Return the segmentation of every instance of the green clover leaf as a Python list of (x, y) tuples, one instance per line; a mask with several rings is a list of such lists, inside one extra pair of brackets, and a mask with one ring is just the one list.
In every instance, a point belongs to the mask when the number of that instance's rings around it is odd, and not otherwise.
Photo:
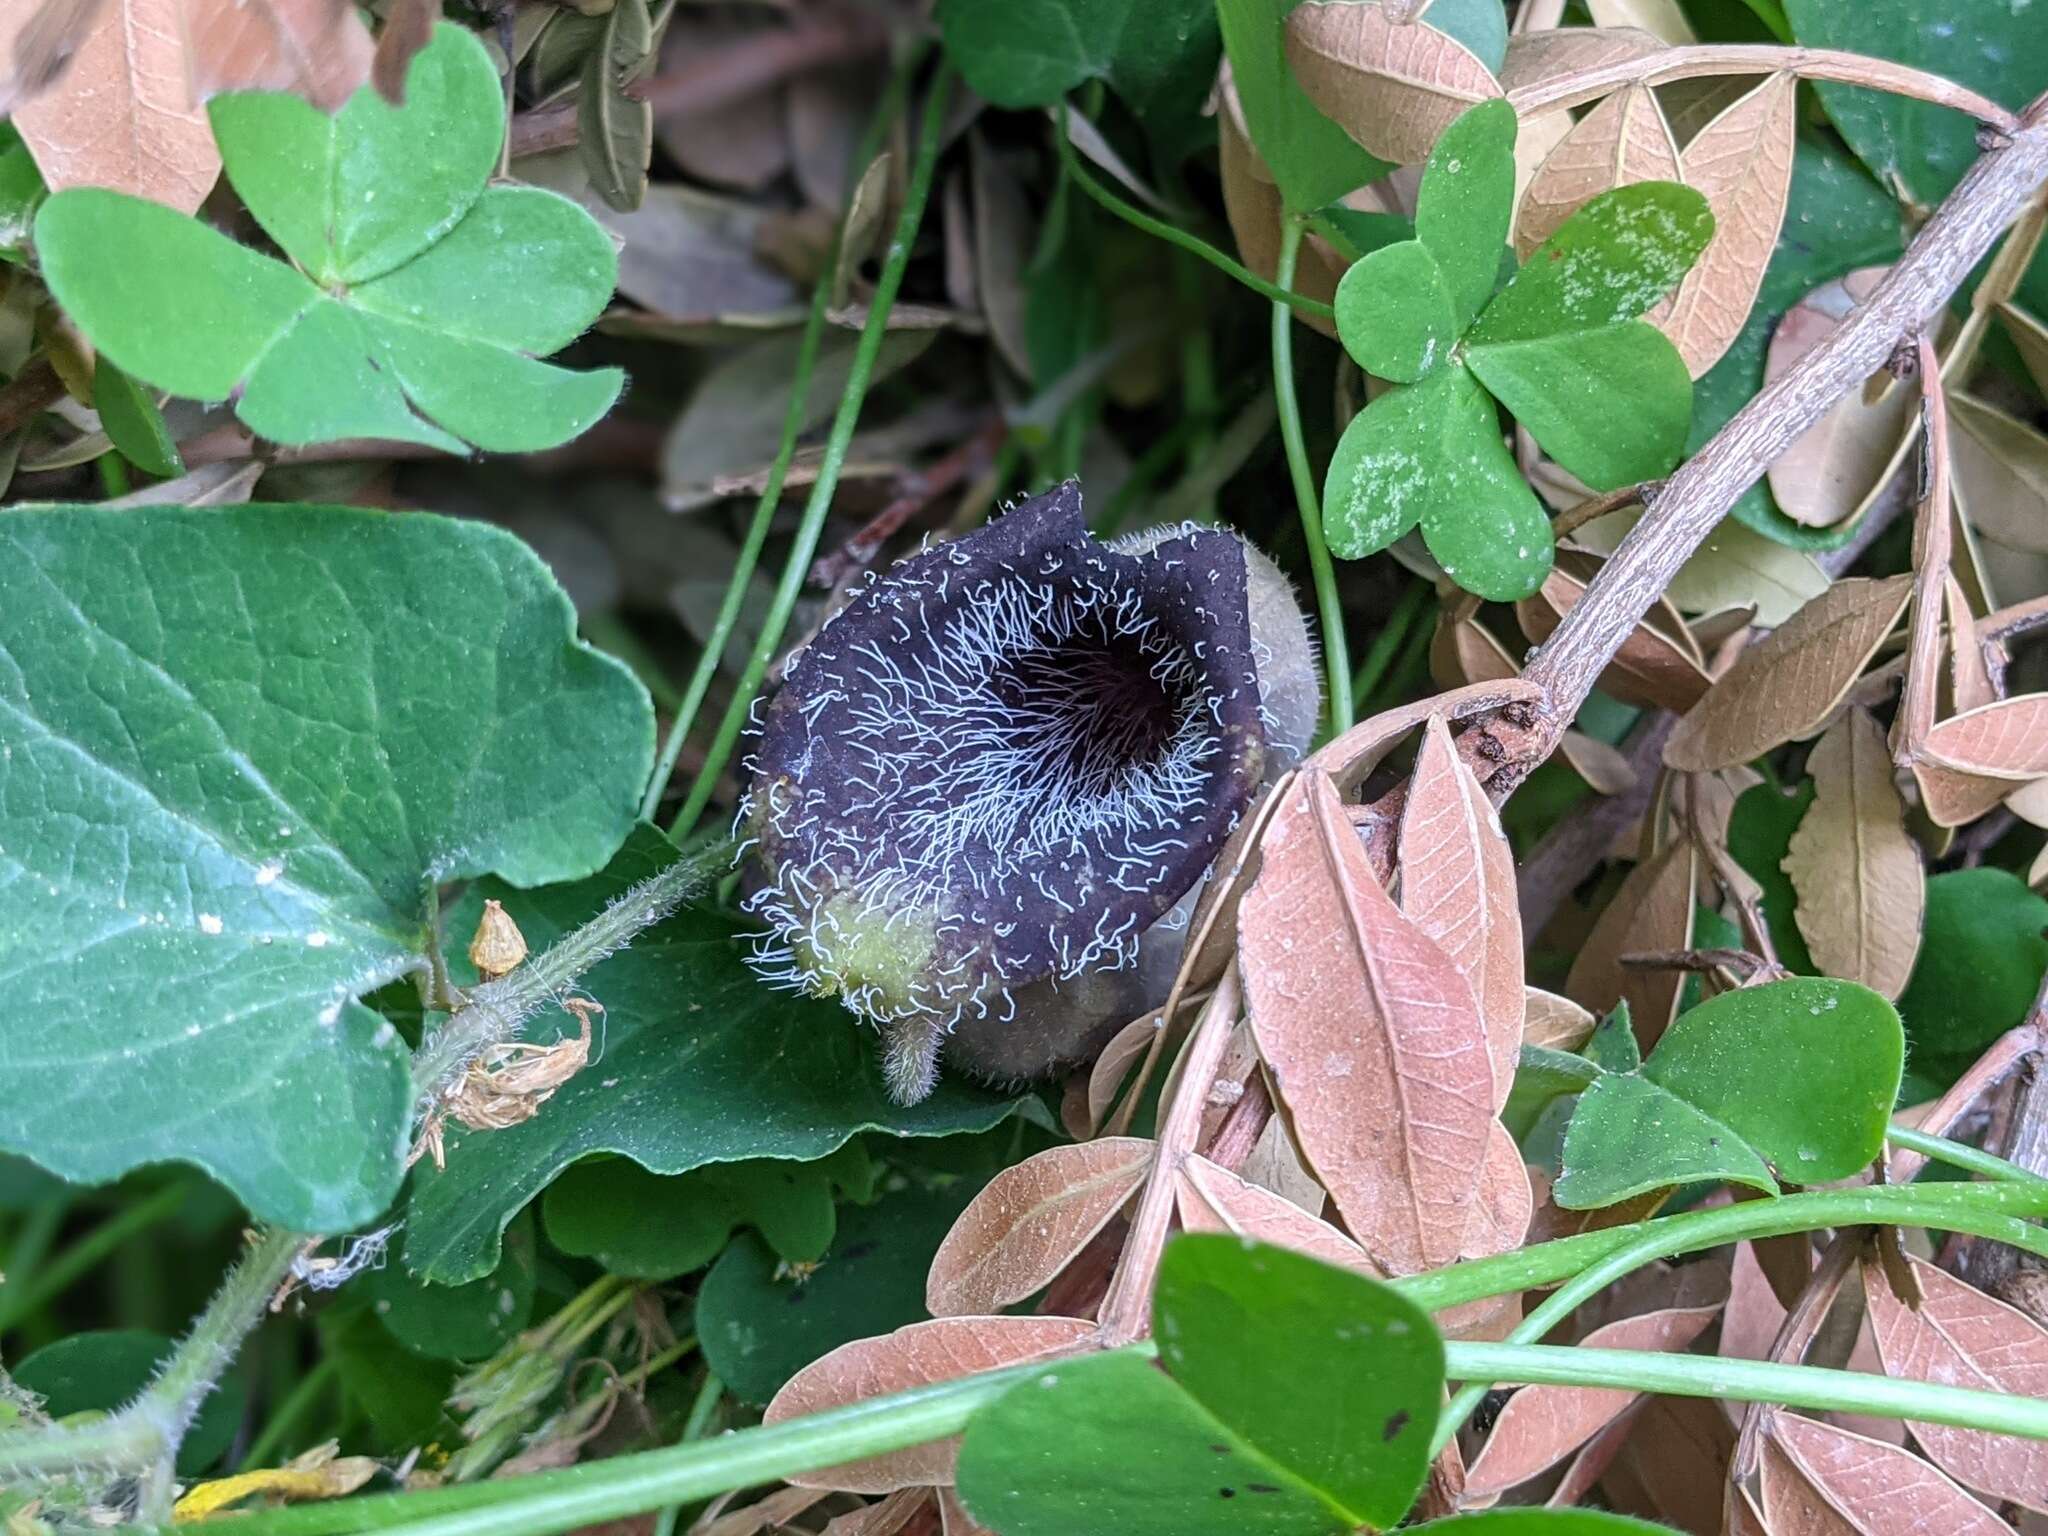
[(1669, 182), (1624, 186), (1587, 202), (1496, 292), (1513, 203), (1515, 113), (1503, 102), (1488, 102), (1462, 115), (1434, 146), (1419, 188), (1415, 238), (1369, 251), (1346, 272), (1334, 301), (1339, 337), (1366, 371), (1395, 384), (1352, 420), (1337, 446), (1324, 487), (1325, 534), (1333, 553), (1352, 559), (1381, 550), (1417, 526), (1446, 573), (1467, 590), (1492, 600), (1515, 600), (1537, 590), (1554, 559), (1547, 518), (1506, 448), (1494, 402), (1506, 407), (1556, 462), (1597, 490), (1658, 478), (1678, 463), (1691, 425), (1692, 385), (1676, 347), (1640, 317), (1683, 277), (1712, 235), (1713, 218), (1697, 191)]
[(616, 256), (604, 231), (577, 204), (536, 187), (488, 185), (504, 135), (500, 80), (480, 41), (462, 28), (444, 23), (410, 67), (406, 105), (394, 109), (365, 87), (332, 118), (288, 93), (238, 93), (217, 98), (209, 108), (230, 182), (292, 265), (259, 253), (176, 211), (115, 192), (81, 188), (52, 195), (35, 218), (36, 241), (50, 290), (101, 351), (131, 377), (183, 397), (207, 400), (236, 396), (237, 415), (256, 433), (287, 445), (371, 435), (451, 450), (536, 451), (574, 438), (612, 407), (624, 380), (620, 369), (574, 372), (536, 360), (575, 339), (600, 312), (616, 284)]

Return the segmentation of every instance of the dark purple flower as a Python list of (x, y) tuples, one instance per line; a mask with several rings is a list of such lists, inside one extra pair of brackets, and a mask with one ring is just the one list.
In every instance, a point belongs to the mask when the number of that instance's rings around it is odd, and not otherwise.
[[(797, 655), (763, 714), (745, 820), (762, 878), (748, 905), (771, 925), (762, 968), (775, 977), (842, 1000), (885, 1030), (891, 1088), (908, 1102), (930, 1089), (939, 1044), (965, 1018), (986, 1036), (1013, 1013), (1018, 989), (1131, 968), (1145, 936), (1194, 886), (1277, 759), (1298, 756), (1314, 716), (1314, 694), (1270, 699), (1271, 643), (1255, 640), (1247, 565), (1273, 570), (1233, 533), (1190, 526), (1107, 546), (1087, 534), (1078, 487), (1070, 482), (966, 536), (913, 555), (871, 583)], [(1272, 572), (1293, 627), (1285, 647), (1306, 664), (1307, 636), (1283, 582)]]

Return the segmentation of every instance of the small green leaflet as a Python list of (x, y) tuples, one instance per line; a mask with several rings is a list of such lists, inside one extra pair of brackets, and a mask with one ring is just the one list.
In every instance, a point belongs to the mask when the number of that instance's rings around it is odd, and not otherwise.
[[(750, 930), (726, 913), (686, 907), (586, 974), (581, 987), (607, 1010), (591, 1064), (558, 1089), (542, 1116), (491, 1133), (450, 1132), (446, 1170), (417, 1169), (409, 1200), (402, 1260), (415, 1275), (443, 1284), (475, 1280), (497, 1264), (499, 1233), (521, 1207), (578, 1159), (600, 1153), (622, 1153), (653, 1173), (667, 1175), (744, 1159), (824, 1158), (864, 1129), (906, 1136), (944, 1136), (988, 1127), (1038, 1103), (947, 1080), (924, 1102), (905, 1109), (888, 1100), (868, 1036), (837, 1001), (773, 992), (746, 964)], [(459, 955), (486, 896), (502, 900), (532, 947), (543, 947), (676, 858), (676, 850), (657, 830), (642, 825), (603, 872), (575, 883), (525, 893), (481, 881), (447, 917), (451, 970), (460, 981), (469, 973)], [(528, 1037), (545, 1044), (549, 1028), (543, 1019)], [(557, 1014), (555, 1025), (573, 1034), (572, 1020)]]
[[(292, 445), (362, 435), (415, 442), (453, 452), (542, 450), (573, 438), (609, 410), (624, 382), (619, 369), (573, 372), (535, 360), (572, 342), (600, 312), (616, 283), (616, 254), (601, 227), (575, 203), (533, 186), (489, 186), (504, 133), (501, 83), (485, 47), (465, 29), (444, 22), (412, 64), (405, 107), (392, 108), (366, 86), (333, 118), (289, 93), (234, 93), (208, 106), (230, 182), (292, 264), (276, 261), (162, 205), (99, 189), (77, 188), (51, 196), (35, 217), (36, 244), (50, 289), (99, 350), (138, 380), (189, 399), (235, 399), (236, 414), (258, 435)], [(149, 260), (109, 260), (109, 252), (147, 252)]]
[(1700, 194), (1672, 183), (1640, 183), (1596, 197), (1571, 217), (1496, 294), (1513, 200), (1514, 110), (1498, 100), (1463, 113), (1432, 149), (1419, 190), (1415, 238), (1370, 251), (1346, 273), (1335, 298), (1339, 338), (1363, 369), (1396, 384), (1353, 419), (1335, 451), (1324, 488), (1325, 534), (1334, 553), (1353, 559), (1381, 550), (1419, 525), (1432, 554), (1462, 588), (1493, 600), (1514, 600), (1537, 590), (1553, 560), (1547, 517), (1503, 444), (1494, 401), (1508, 408), (1554, 460), (1598, 490), (1661, 476), (1679, 460), (1690, 423), (1692, 386), (1676, 348), (1639, 316), (1680, 280), (1712, 235), (1712, 219)]
[(1088, 79), (1105, 79), (1140, 117), (1164, 126), (1199, 116), (1200, 102), (1214, 80), (1218, 48), (1216, 9), (1211, 0), (1004, 0), (1000, 5), (978, 0), (948, 0), (938, 8), (944, 50), (972, 90), (996, 106), (1014, 109), (1051, 106)]
[(0, 561), (11, 574), (0, 616), (0, 960), (13, 1004), (0, 1018), (0, 1143), (75, 1181), (101, 1182), (142, 1164), (186, 1160), (214, 1174), (258, 1216), (302, 1231), (339, 1232), (374, 1218), (397, 1192), (409, 1127), (410, 1055), (393, 1027), (357, 999), (425, 963), (434, 884), (494, 872), (521, 885), (576, 878), (604, 864), (631, 827), (653, 755), (653, 709), (626, 668), (576, 641), (571, 604), (535, 555), (503, 530), (435, 516), (294, 505), (206, 509), (18, 508), (0, 520)]
[(1598, 1062), (1587, 1062), (1588, 1082), (1567, 1130), (1555, 1201), (1567, 1210), (1602, 1207), (1654, 1188), (1698, 1181), (1725, 1181), (1779, 1194), (1779, 1179), (1807, 1185), (1851, 1177), (1881, 1152), (1903, 1067), (1904, 1038), (1898, 1014), (1882, 996), (1855, 983), (1803, 976), (1723, 993), (1681, 1015), (1638, 1067), (1631, 1043), (1603, 1028)]
[(1247, 1532), (1291, 1536), (1393, 1527), (1408, 1510), (1422, 1484), (1444, 1380), (1444, 1349), (1426, 1313), (1382, 1284), (1289, 1251), (1220, 1233), (1176, 1238), (1163, 1258), (1154, 1303), (1154, 1330), (1164, 1371), (1127, 1354), (1055, 1363), (1013, 1389), (970, 1422), (958, 1464), (958, 1490), (972, 1515), (1003, 1536), (1064, 1536), (1076, 1530), (1115, 1531), (1127, 1536), (1234, 1536)]
[(1299, 213), (1319, 209), (1388, 174), (1395, 166), (1368, 153), (1311, 103), (1286, 63), (1283, 40), (1286, 18), (1302, 0), (1216, 0), (1223, 41), (1250, 138), (1274, 176), (1286, 206)]
[(166, 423), (154, 395), (103, 357), (97, 359), (93, 380), (93, 403), (110, 442), (134, 465), (146, 473), (161, 478), (171, 478), (185, 473), (175, 440)]

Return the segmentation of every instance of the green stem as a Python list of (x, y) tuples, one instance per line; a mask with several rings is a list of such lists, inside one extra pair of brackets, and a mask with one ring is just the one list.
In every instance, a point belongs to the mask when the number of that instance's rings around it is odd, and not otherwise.
[(151, 1476), (159, 1466), (167, 1466), (206, 1396), (212, 1391), (247, 1336), (261, 1320), (272, 1297), (304, 1241), (298, 1234), (266, 1227), (234, 1267), (149, 1387), (134, 1401), (103, 1421), (76, 1427), (58, 1426), (0, 1434), (0, 1484), (14, 1478), (67, 1473), (87, 1467), (143, 1474), (146, 1483), (168, 1487), (166, 1478)]
[(46, 1267), (34, 1273), (32, 1285), (10, 1284), (0, 1296), (0, 1333), (34, 1312), (104, 1260), (128, 1240), (176, 1212), (188, 1193), (179, 1186), (169, 1185), (125, 1207), (60, 1252)]
[[(1767, 1220), (1775, 1208), (1800, 1197), (1748, 1202), (1671, 1219), (1685, 1224), (1686, 1251), (1792, 1230), (1877, 1224), (1943, 1226), (1905, 1196), (1925, 1196), (1940, 1186), (1872, 1186), (1857, 1190), (1824, 1192), (1854, 1196), (1848, 1206), (1822, 1214), (1810, 1206), (1800, 1226), (1787, 1229)], [(1570, 1316), (1577, 1307), (1620, 1278), (1653, 1261), (1674, 1256), (1670, 1231), (1653, 1222), (1640, 1224), (1628, 1240), (1604, 1254), (1564, 1282), (1519, 1322), (1502, 1342), (1516, 1344), (1535, 1343)], [(1439, 1454), (1483, 1398), (1486, 1384), (1468, 1382), (1447, 1404), (1439, 1420), (1431, 1455)], [(2048, 1207), (2048, 1181), (2040, 1181), (2037, 1188), (2014, 1183), (1954, 1188), (2013, 1191), (2030, 1198), (2033, 1215)], [(2031, 1235), (2026, 1245), (2034, 1252), (2048, 1251), (2039, 1229), (2028, 1229)]]
[(264, 1427), (237, 1465), (238, 1472), (264, 1468), (282, 1450), (298, 1423), (311, 1409), (340, 1374), (336, 1358), (329, 1357), (321, 1360), (299, 1380), (267, 1418)]
[[(808, 416), (810, 382), (821, 346), (846, 226), (844, 216), (835, 230), (814, 290), (800, 341), (778, 446), (715, 618), (685, 692), (673, 718), (642, 801), (641, 818), (652, 821), (707, 692), (721, 666), (781, 500), (781, 492)], [(868, 125), (851, 161), (857, 172), (873, 159), (907, 92), (908, 81), (926, 46), (921, 40), (891, 77), (889, 88)]]
[(1996, 1181), (2027, 1183), (2048, 1186), (2048, 1179), (1985, 1150), (1894, 1124), (1887, 1130), (1886, 1139), (1894, 1145), (1919, 1153), (1928, 1159), (1973, 1172)]
[(1545, 1242), (1511, 1252), (1392, 1281), (1395, 1288), (1432, 1312), (1515, 1291), (1550, 1287), (1568, 1280), (1623, 1249), (1641, 1249), (1651, 1259), (1667, 1259), (1725, 1243), (1842, 1226), (1887, 1224), (1966, 1232), (2048, 1255), (2048, 1235), (2021, 1218), (2048, 1216), (2048, 1193), (2030, 1185), (1950, 1183), (1810, 1191), (1709, 1210), (1693, 1211)]
[[(1292, 347), (1293, 317), (1286, 302), (1275, 301), (1271, 319), (1271, 347), (1276, 403), (1284, 447), (1316, 590), (1325, 655), (1328, 701), (1332, 734), (1340, 733), (1353, 723), (1351, 671), (1334, 566), (1323, 535), (1319, 497), (1308, 460), (1295, 384)], [(1284, 216), (1276, 276), (1281, 289), (1292, 289), (1304, 227), (1299, 218)]]
[(1055, 111), (1057, 148), (1068, 174), (1085, 195), (1117, 217), (1139, 229), (1195, 255), (1261, 295), (1279, 304), (1325, 319), (1335, 318), (1333, 306), (1291, 291), (1286, 276), (1279, 276), (1277, 282), (1268, 282), (1208, 242), (1151, 215), (1101, 186), (1083, 169), (1068, 137), (1065, 114), (1069, 109), (1063, 102)]
[[(540, 1536), (695, 1500), (960, 1433), (976, 1410), (1044, 1368), (1042, 1363), (985, 1373), (709, 1440), (498, 1482), (253, 1513), (237, 1521), (238, 1536), (319, 1536), (402, 1528), (408, 1536)], [(1456, 1342), (1445, 1345), (1447, 1371), (1456, 1378), (1488, 1384), (1557, 1384), (1746, 1401), (1891, 1417), (2048, 1439), (2048, 1401), (1833, 1369), (1636, 1351)], [(1149, 1358), (1154, 1347), (1139, 1343), (1128, 1351)]]
[(903, 203), (851, 365), (846, 387), (826, 442), (816, 478), (768, 614), (706, 758), (670, 831), (678, 838), (692, 828), (710, 800), (720, 774), (733, 751), (770, 662), (779, 647), (809, 572), (885, 334), (888, 318), (900, 289), (927, 202), (942, 141), (952, 73), (942, 64), (931, 84), (920, 127), (920, 140)]
[(0, 1327), (8, 1326), (31, 1313), (32, 1308), (16, 1300), (45, 1258), (72, 1204), (72, 1190), (61, 1187), (31, 1205), (0, 1264), (4, 1271), (0, 1283)]
[(702, 1439), (708, 1431), (724, 1391), (724, 1384), (716, 1374), (708, 1370), (689, 1411), (681, 1437), (686, 1442)]

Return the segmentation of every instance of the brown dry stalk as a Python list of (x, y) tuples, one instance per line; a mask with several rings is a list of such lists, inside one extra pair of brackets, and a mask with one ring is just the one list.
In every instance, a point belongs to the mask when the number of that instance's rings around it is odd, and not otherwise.
[(1119, 1347), (1144, 1336), (1157, 1266), (1174, 1216), (1176, 1188), (1181, 1164), (1194, 1151), (1211, 1083), (1223, 1059), (1239, 1012), (1241, 989), (1235, 963), (1223, 975), (1190, 1037), (1180, 1064), (1180, 1074), (1158, 1129), (1152, 1166), (1132, 1220), (1130, 1235), (1100, 1313), (1097, 1341), (1104, 1348)]
[(1708, 75), (1763, 75), (1787, 70), (1804, 79), (1835, 81), (1889, 92), (1961, 111), (2008, 134), (2020, 132), (2023, 120), (1995, 101), (1944, 77), (1894, 62), (1838, 50), (1767, 45), (1712, 45), (1676, 47), (1557, 77), (1507, 94), (1522, 121), (1543, 111), (1578, 105), (1633, 83), (1659, 85)]

